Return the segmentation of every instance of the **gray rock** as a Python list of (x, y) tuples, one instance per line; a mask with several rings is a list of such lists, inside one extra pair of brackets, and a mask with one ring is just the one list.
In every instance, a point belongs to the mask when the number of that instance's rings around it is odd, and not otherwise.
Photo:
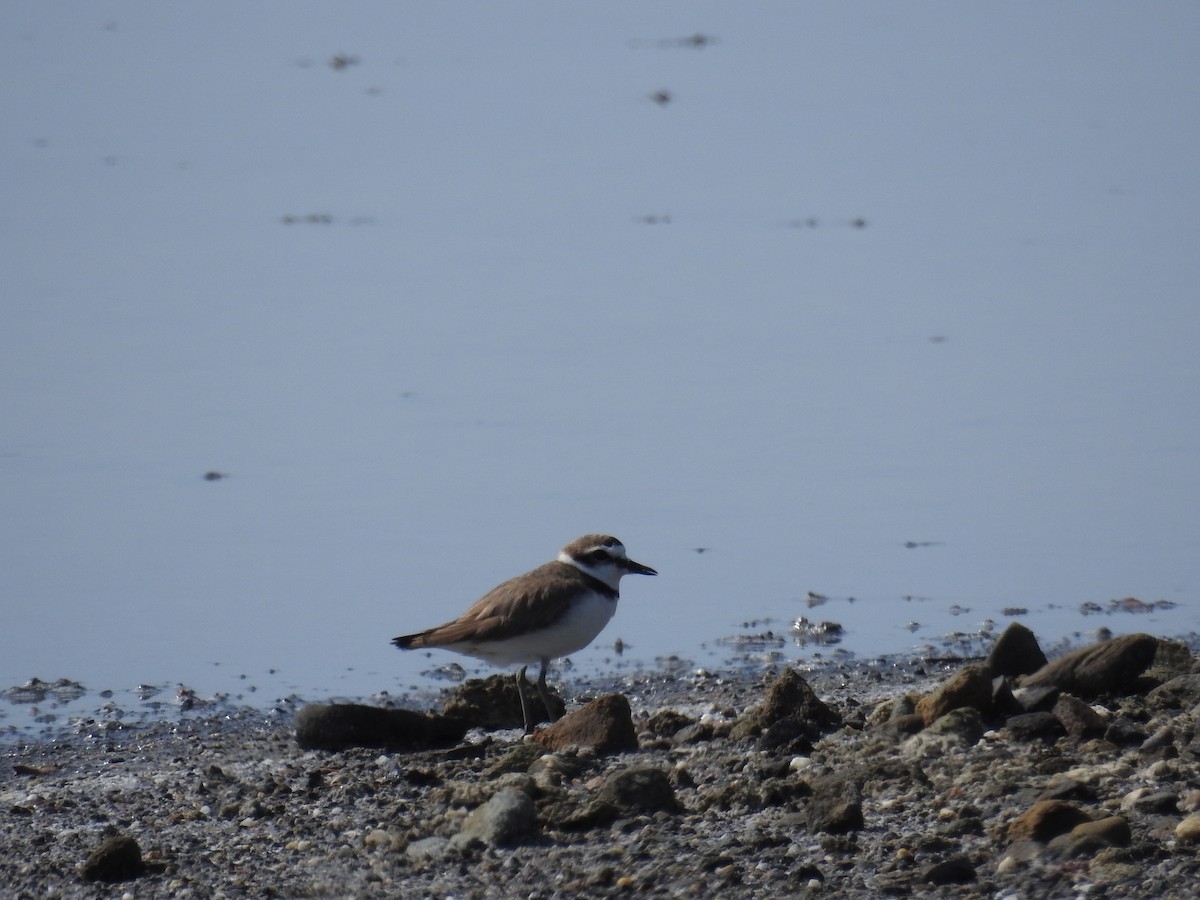
[(851, 779), (840, 774), (827, 776), (814, 782), (812, 786), (813, 793), (806, 802), (807, 826), (810, 833), (844, 834), (862, 829), (864, 825), (862, 798), (859, 786)]
[(1200, 703), (1200, 674), (1189, 674), (1178, 676), (1151, 690), (1147, 696), (1148, 705), (1156, 709), (1189, 709)]
[(1053, 708), (1053, 714), (1071, 736), (1077, 739), (1083, 739), (1102, 735), (1107, 727), (1107, 721), (1088, 704), (1069, 694), (1061, 694)]
[(421, 863), (439, 859), (447, 853), (450, 841), (446, 837), (431, 836), (411, 842), (405, 850), (405, 854), (411, 862)]
[(477, 808), (468, 816), (459, 833), (449, 840), (449, 849), (458, 849), (477, 842), (490, 846), (508, 846), (518, 843), (525, 837), (536, 830), (537, 816), (533, 801), (527, 794), (514, 788), (502, 788), (485, 804)]

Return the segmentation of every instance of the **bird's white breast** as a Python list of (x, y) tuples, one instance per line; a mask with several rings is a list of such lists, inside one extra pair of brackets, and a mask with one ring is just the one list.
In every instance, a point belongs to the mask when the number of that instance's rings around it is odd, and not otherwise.
[(466, 642), (446, 647), (455, 651), (480, 658), (499, 666), (536, 663), (545, 658), (554, 659), (569, 655), (588, 646), (610, 621), (617, 608), (617, 598), (610, 599), (599, 594), (589, 592), (572, 601), (567, 612), (551, 626), (504, 639), (475, 643)]

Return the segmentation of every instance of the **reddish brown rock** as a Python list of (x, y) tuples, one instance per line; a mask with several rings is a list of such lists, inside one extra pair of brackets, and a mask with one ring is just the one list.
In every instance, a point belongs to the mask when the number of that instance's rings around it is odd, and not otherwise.
[(587, 747), (600, 754), (616, 753), (638, 749), (638, 744), (628, 701), (623, 694), (610, 694), (594, 700), (534, 734), (533, 739), (548, 749), (557, 750), (569, 747)]
[(1073, 805), (1057, 800), (1043, 800), (1034, 803), (1032, 807), (1011, 822), (1008, 829), (1008, 836), (1011, 841), (1033, 840), (1044, 843), (1059, 835), (1069, 832), (1077, 826), (1092, 821), (1087, 814)]
[(992, 684), (990, 674), (984, 665), (972, 665), (959, 670), (933, 691), (920, 699), (917, 704), (916, 710), (927, 726), (952, 710), (970, 706), (986, 716), (990, 711), (992, 702)]

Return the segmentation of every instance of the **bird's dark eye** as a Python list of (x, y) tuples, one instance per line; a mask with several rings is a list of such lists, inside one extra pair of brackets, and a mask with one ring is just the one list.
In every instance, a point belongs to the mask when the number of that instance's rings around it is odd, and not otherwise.
[(592, 559), (598, 561), (602, 561), (609, 558), (609, 554), (604, 549), (598, 549), (593, 551), (589, 554)]

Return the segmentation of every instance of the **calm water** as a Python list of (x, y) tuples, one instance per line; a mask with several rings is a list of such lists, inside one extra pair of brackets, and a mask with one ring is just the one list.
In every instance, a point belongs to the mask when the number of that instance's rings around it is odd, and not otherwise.
[[(0, 381), (0, 686), (68, 676), (95, 690), (184, 683), (202, 692), (362, 696), (432, 684), (421, 672), (457, 658), (399, 654), (390, 637), (449, 619), (496, 582), (545, 561), (578, 533), (611, 531), (661, 577), (626, 581), (619, 615), (577, 666), (610, 669), (618, 635), (635, 661), (676, 653), (703, 666), (721, 657), (718, 638), (786, 628), (800, 614), (845, 625), (844, 650), (864, 655), (905, 650), (1006, 617), (1011, 607), (1048, 642), (1099, 627), (1176, 634), (1197, 629), (1200, 443), (1196, 223), (1200, 63), (1188, 41), (1200, 25), (1195, 4), (1061, 4), (1036, 10), (855, 5), (610, 4), (593, 10), (523, 3), (527, 16), (481, 3), (466, 17), (430, 5), (280, 6), (213, 3), (196, 12), (155, 3), (13, 4), (0, 42), (4, 259)], [(1128, 596), (1175, 605), (1138, 616), (1080, 612)], [(831, 598), (810, 611), (809, 590)]]

